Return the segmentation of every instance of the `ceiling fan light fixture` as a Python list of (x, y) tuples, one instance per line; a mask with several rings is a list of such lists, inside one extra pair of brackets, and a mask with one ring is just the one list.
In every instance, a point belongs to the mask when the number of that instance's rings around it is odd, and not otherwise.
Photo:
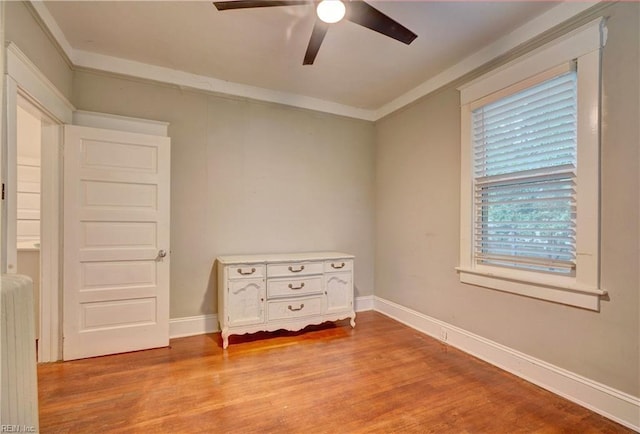
[(319, 18), (326, 23), (332, 24), (338, 22), (344, 18), (346, 12), (346, 8), (344, 4), (341, 0), (322, 0), (318, 5), (316, 11)]

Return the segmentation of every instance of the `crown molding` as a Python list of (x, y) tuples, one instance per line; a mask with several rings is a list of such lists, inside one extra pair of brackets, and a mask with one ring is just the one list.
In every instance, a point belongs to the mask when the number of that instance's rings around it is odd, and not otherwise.
[(585, 12), (602, 1), (598, 0), (594, 2), (564, 2), (533, 19), (451, 67), (381, 107), (375, 112), (375, 119), (378, 120), (400, 109), (466, 75), (523, 44), (535, 38), (561, 24)]
[(369, 121), (374, 121), (374, 111), (357, 108), (311, 97), (257, 87), (190, 73), (178, 70), (80, 50), (74, 50), (74, 63), (76, 67), (98, 70), (118, 74), (126, 75), (203, 91), (226, 94), (263, 101), (291, 106)]
[(150, 64), (74, 49), (44, 4), (44, 0), (29, 0), (32, 6), (70, 61), (76, 67), (102, 71), (176, 85), (182, 87), (209, 92), (224, 94), (306, 109), (369, 121), (376, 121), (457, 80), (550, 30), (583, 13), (600, 3), (607, 3), (602, 0), (592, 2), (566, 1), (554, 7), (437, 75), (425, 81), (416, 87), (373, 111), (297, 94), (279, 91), (237, 83)]
[(72, 64), (74, 64), (74, 50), (56, 21), (50, 13), (45, 4), (45, 0), (30, 0), (31, 5), (59, 46)]

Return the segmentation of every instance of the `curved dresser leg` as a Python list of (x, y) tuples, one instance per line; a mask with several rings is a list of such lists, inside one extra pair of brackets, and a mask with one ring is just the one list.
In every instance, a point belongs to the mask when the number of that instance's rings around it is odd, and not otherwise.
[(227, 329), (223, 329), (221, 333), (221, 334), (223, 341), (223, 349), (227, 349), (229, 344), (229, 334)]
[(355, 314), (351, 317), (350, 322), (350, 324), (352, 328), (355, 328), (356, 323), (355, 322)]

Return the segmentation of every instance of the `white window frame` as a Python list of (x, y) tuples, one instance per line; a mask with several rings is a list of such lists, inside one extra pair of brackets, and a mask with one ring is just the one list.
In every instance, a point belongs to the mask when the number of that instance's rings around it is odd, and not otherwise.
[[(600, 120), (600, 66), (601, 48), (606, 44), (606, 33), (605, 18), (600, 18), (589, 23), (459, 88), (461, 95), (461, 179), (460, 256), (458, 269), (460, 282), (597, 311), (600, 307), (600, 298), (607, 293), (600, 288), (599, 264)], [(474, 186), (473, 167), (473, 144), (471, 138), (471, 113), (474, 108), (536, 84), (544, 76), (552, 77), (561, 66), (575, 61), (578, 67), (577, 90), (578, 95), (576, 200), (577, 204), (576, 237), (576, 276), (564, 276), (476, 263), (473, 257)]]

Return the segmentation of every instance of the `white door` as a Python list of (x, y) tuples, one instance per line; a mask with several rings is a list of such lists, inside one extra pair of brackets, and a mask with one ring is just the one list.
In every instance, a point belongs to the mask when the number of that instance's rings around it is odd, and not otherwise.
[(68, 360), (166, 346), (169, 342), (169, 210), (170, 138), (133, 133), (66, 125), (64, 131), (64, 255), (63, 278), (63, 359)]

